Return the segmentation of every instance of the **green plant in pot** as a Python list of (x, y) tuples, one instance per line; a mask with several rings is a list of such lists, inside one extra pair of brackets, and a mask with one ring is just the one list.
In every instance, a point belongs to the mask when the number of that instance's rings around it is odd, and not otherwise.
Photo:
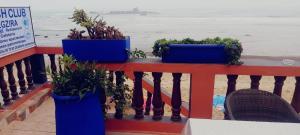
[(105, 135), (104, 120), (104, 116), (103, 112), (104, 104), (100, 104), (100, 97), (105, 97), (106, 84), (107, 80), (106, 75), (106, 70), (100, 68), (96, 68), (96, 64), (87, 63), (83, 63), (77, 62), (70, 56), (65, 55), (62, 59), (60, 63), (64, 65), (64, 70), (58, 73), (51, 74), (53, 80), (52, 82), (53, 88), (53, 92), (52, 96), (55, 102), (55, 106), (56, 128), (57, 135), (70, 135), (79, 134), (100, 135)]
[(130, 50), (130, 36), (124, 36), (118, 29), (113, 26), (109, 26), (105, 21), (97, 16), (95, 17), (90, 16), (82, 9), (75, 9), (73, 15), (70, 19), (77, 25), (78, 25), (86, 30), (80, 29), (81, 30), (76, 29), (72, 29), (67, 39), (62, 40), (63, 49), (65, 54), (71, 55), (79, 61), (95, 61), (105, 63), (112, 62), (116, 63), (125, 62), (128, 60), (128, 55), (127, 50)]
[(152, 54), (158, 57), (162, 57), (162, 62), (172, 62), (177, 63), (175, 62), (190, 63), (216, 63), (234, 65), (239, 65), (243, 63), (240, 60), (243, 50), (242, 45), (237, 39), (215, 37), (217, 38), (207, 38), (203, 40), (196, 40), (188, 38), (181, 40), (171, 40), (163, 39), (157, 40), (154, 44)]
[[(116, 109), (115, 118), (120, 119), (123, 117), (123, 113), (130, 107), (132, 96), (132, 89), (130, 89), (128, 85), (116, 85), (112, 82), (113, 72), (108, 72), (104, 67), (98, 66), (94, 63), (88, 62), (78, 62), (71, 56), (65, 55), (61, 58), (59, 58), (59, 64), (64, 66), (63, 67), (60, 72), (51, 74), (52, 79), (53, 91), (52, 97), (54, 98), (56, 110), (56, 123), (57, 135), (89, 134), (90, 135), (104, 133), (104, 119), (108, 110), (113, 104)], [(48, 68), (48, 72), (50, 75), (50, 69)], [(125, 82), (125, 78), (120, 81)], [(108, 102), (106, 102), (108, 97), (109, 98)]]

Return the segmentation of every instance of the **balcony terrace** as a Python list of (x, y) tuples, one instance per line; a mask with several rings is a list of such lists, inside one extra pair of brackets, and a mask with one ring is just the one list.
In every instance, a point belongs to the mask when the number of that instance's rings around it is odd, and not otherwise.
[[(217, 85), (216, 76), (221, 75), (226, 76), (227, 80), (224, 96), (236, 90), (237, 81), (239, 76), (249, 76), (251, 82), (249, 86), (254, 89), (259, 89), (262, 76), (272, 76), (274, 79), (274, 89), (270, 90), (277, 95), (282, 96), (283, 85), (287, 77), (291, 80), (295, 80), (296, 84), (290, 92), (291, 99), (290, 103), (297, 112), (300, 112), (300, 58), (289, 58), (294, 60), (292, 64), (286, 64), (282, 62), (283, 58), (271, 57), (245, 56), (241, 59), (245, 63), (240, 66), (233, 66), (214, 64), (191, 64), (169, 63), (162, 63), (157, 59), (140, 59), (132, 60), (126, 63), (118, 64), (97, 64), (105, 67), (115, 74), (110, 80), (122, 85), (126, 82), (121, 81), (125, 75), (133, 82), (134, 92), (133, 101), (135, 105), (130, 115), (126, 116), (122, 119), (117, 119), (113, 118), (114, 110), (106, 121), (106, 129), (111, 134), (180, 134), (186, 123), (188, 118), (213, 119), (213, 99), (215, 86)], [(51, 86), (44, 73), (46, 64), (49, 62), (52, 72), (59, 72), (61, 69), (57, 61), (57, 56), (63, 53), (62, 48), (48, 47), (35, 47), (0, 59), (0, 85), (3, 102), (3, 106), (0, 112), (0, 134), (16, 135), (17, 134), (55, 134), (54, 108), (52, 99), (50, 98)], [(168, 81), (162, 80), (162, 74), (168, 74), (172, 79)], [(188, 82), (182, 85), (181, 81), (183, 73)], [(189, 88), (188, 94), (183, 94), (182, 87)], [(166, 89), (162, 84), (168, 84), (172, 90)], [(51, 61), (48, 62), (48, 55)], [(172, 110), (167, 113), (167, 109)], [(153, 107), (151, 111), (151, 103)], [(144, 98), (146, 103), (144, 104)]]

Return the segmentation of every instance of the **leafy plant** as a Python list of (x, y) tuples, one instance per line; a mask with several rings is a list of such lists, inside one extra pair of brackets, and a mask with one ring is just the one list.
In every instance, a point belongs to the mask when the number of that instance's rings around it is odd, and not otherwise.
[[(82, 62), (78, 62), (71, 56), (65, 55), (59, 58), (59, 64), (63, 66), (58, 73), (51, 73), (49, 66), (47, 69), (48, 74), (51, 74), (52, 80), (53, 89), (53, 93), (60, 96), (79, 96), (81, 100), (89, 91), (94, 93), (98, 90), (104, 90), (107, 97), (111, 99), (110, 103), (113, 102), (115, 103), (115, 108), (124, 112), (128, 108), (130, 108), (133, 90), (128, 87), (130, 86), (126, 85), (121, 85), (117, 86), (111, 81), (112, 71), (108, 75), (108, 71), (105, 68), (97, 67), (95, 63)], [(105, 114), (110, 108), (109, 103), (106, 103)], [(125, 82), (125, 77), (122, 81)]]
[(146, 58), (147, 57), (145, 52), (141, 50), (138, 50), (136, 47), (133, 51), (129, 50), (128, 49), (128, 53), (133, 59), (142, 58)]
[[(121, 110), (122, 111), (117, 111), (117, 113), (120, 112), (125, 113), (126, 109), (126, 108), (130, 108), (131, 106), (132, 101), (133, 89), (131, 89), (130, 90), (129, 85), (125, 84), (117, 85), (113, 85), (115, 84), (111, 81), (109, 81), (107, 85), (109, 86), (109, 87), (106, 92), (106, 94), (109, 98), (110, 96), (110, 101), (108, 102), (113, 103), (114, 101), (115, 105), (115, 109), (117, 110)], [(125, 82), (127, 78), (124, 76), (122, 76), (120, 81)], [(109, 76), (112, 77), (113, 75), (113, 71), (112, 73), (111, 71)], [(110, 108), (109, 104), (106, 109), (110, 109)], [(118, 117), (117, 114), (114, 116)]]
[(86, 31), (81, 30), (83, 31), (80, 31), (76, 30), (76, 28), (69, 30), (71, 31), (69, 35), (68, 36), (69, 39), (84, 39), (85, 38), (82, 34)]
[[(64, 70), (58, 73), (55, 73), (51, 74), (53, 81), (52, 80), (53, 88), (53, 93), (60, 96), (79, 96), (81, 100), (88, 92), (94, 92), (97, 90), (105, 90), (107, 86), (105, 86), (107, 81), (106, 74), (106, 70), (104, 69), (98, 68), (97, 69), (95, 64), (87, 63), (82, 63), (78, 62), (71, 57), (73, 56), (70, 56), (64, 55), (61, 60), (61, 62), (64, 66)], [(49, 74), (49, 69), (48, 72)]]
[(225, 51), (228, 57), (228, 64), (233, 65), (241, 65), (243, 62), (240, 61), (241, 54), (243, 51), (243, 49), (241, 44), (237, 39), (225, 38), (222, 39), (218, 37), (214, 38), (208, 38), (201, 41), (199, 42), (202, 44), (214, 44), (225, 45)]
[(169, 48), (168, 46), (171, 44), (200, 44), (198, 45), (205, 44), (210, 44), (225, 45), (225, 51), (228, 57), (228, 64), (231, 65), (239, 65), (243, 63), (240, 60), (241, 54), (243, 50), (241, 43), (238, 40), (229, 38), (223, 38), (217, 37), (215, 38), (207, 38), (203, 40), (198, 41), (190, 38), (186, 38), (182, 40), (174, 40), (160, 39), (155, 42), (153, 48), (152, 54), (158, 57), (162, 57), (163, 54), (167, 53)]
[(92, 39), (123, 39), (125, 38), (121, 32), (116, 28), (113, 26), (107, 26), (107, 24), (102, 18), (100, 19), (99, 20), (98, 16), (94, 17), (94, 18), (87, 15), (85, 11), (82, 9), (75, 9), (75, 10), (72, 17), (69, 19), (72, 19), (76, 24), (81, 26), (82, 27), (86, 28), (87, 32), (89, 36), (87, 37), (81, 35), (85, 33), (85, 31), (80, 31), (75, 29), (71, 29), (71, 31), (69, 35), (68, 34), (68, 38), (73, 39), (87, 39), (85, 38)]

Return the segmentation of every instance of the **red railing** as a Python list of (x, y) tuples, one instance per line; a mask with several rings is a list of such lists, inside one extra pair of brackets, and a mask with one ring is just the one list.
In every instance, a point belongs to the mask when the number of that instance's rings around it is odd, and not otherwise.
[[(264, 57), (243, 57), (245, 64), (240, 66), (233, 66), (214, 64), (196, 64), (162, 63), (157, 59), (137, 59), (126, 63), (118, 64), (98, 64), (98, 66), (104, 66), (116, 74), (116, 83), (123, 84), (122, 80), (125, 75), (134, 81), (133, 107), (135, 111), (134, 117), (121, 120), (112, 119), (107, 121), (107, 129), (111, 130), (126, 131), (144, 131), (165, 132), (176, 133), (180, 132), (186, 119), (180, 117), (183, 116), (194, 118), (204, 118), (208, 119), (212, 118), (212, 104), (214, 91), (215, 75), (227, 75), (228, 82), (226, 95), (236, 90), (236, 81), (239, 75), (249, 75), (251, 80), (251, 88), (258, 89), (260, 82), (261, 76), (274, 76), (275, 84), (274, 93), (281, 96), (282, 89), (284, 80), (288, 75), (296, 78), (295, 90), (291, 104), (297, 112), (300, 112), (300, 63), (299, 59), (295, 59), (294, 65), (288, 66), (282, 64), (281, 59)], [(32, 80), (36, 83), (46, 83), (41, 72), (45, 70), (44, 59), (42, 54), (49, 54), (52, 72), (56, 72), (61, 68), (57, 66), (55, 56), (63, 53), (62, 49), (58, 47), (35, 47), (1, 59), (0, 62), (1, 91), (5, 105), (8, 106), (11, 100), (17, 100), (18, 94), (15, 87), (15, 79), (13, 78), (12, 63), (16, 63), (18, 71), (18, 81), (20, 85), (21, 94), (26, 94), (24, 83), (24, 74), (22, 70), (22, 60), (24, 61), (26, 69), (27, 87), (31, 87), (30, 75), (32, 74)], [(188, 104), (182, 104), (180, 80), (183, 73), (190, 74), (190, 98)], [(161, 78), (164, 73), (172, 73), (173, 78), (172, 93), (166, 93), (161, 86)], [(164, 117), (164, 104), (170, 105), (172, 109), (172, 113), (171, 117)], [(3, 73), (4, 67), (7, 68), (10, 91), (7, 88)], [(150, 81), (142, 76), (146, 72), (151, 72), (154, 81)], [(148, 117), (151, 103), (153, 106), (153, 115)], [(144, 97), (146, 97), (146, 108), (143, 107)], [(147, 90), (147, 95), (143, 95), (143, 88)], [(117, 109), (116, 115), (122, 115)], [(155, 121), (149, 120), (150, 117)]]

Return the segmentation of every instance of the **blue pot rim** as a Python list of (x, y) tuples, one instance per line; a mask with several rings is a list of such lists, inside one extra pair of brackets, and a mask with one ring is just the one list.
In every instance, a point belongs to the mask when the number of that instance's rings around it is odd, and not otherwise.
[(61, 39), (67, 41), (68, 40), (75, 41), (77, 40), (82, 41), (125, 41), (130, 39), (130, 36), (125, 36), (125, 39)]
[(171, 44), (167, 46), (176, 47), (188, 47), (186, 48), (191, 47), (202, 47), (211, 48), (209, 47), (213, 48), (218, 47), (222, 48), (226, 46), (222, 44)]
[[(60, 101), (72, 101), (76, 100), (76, 101), (80, 100), (80, 97), (78, 96), (61, 96), (54, 93), (53, 93), (50, 95), (54, 98), (53, 99)], [(98, 92), (94, 92), (90, 91), (91, 92), (87, 92), (84, 96), (83, 98), (86, 98), (96, 94)]]

